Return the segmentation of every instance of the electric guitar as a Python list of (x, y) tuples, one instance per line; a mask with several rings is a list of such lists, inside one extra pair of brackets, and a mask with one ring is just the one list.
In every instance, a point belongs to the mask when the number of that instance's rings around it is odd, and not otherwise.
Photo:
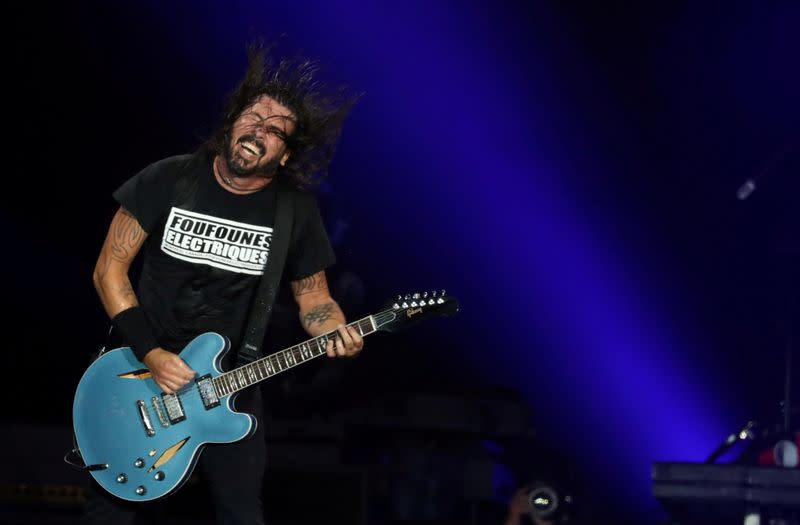
[[(155, 383), (145, 365), (137, 359), (130, 348), (122, 347), (104, 353), (89, 366), (79, 382), (73, 403), (73, 427), (77, 448), (87, 469), (101, 487), (123, 500), (146, 501), (162, 498), (178, 490), (190, 476), (205, 445), (209, 443), (231, 443), (247, 438), (255, 432), (257, 421), (253, 415), (234, 411), (235, 395), (240, 391), (300, 364), (326, 354), (325, 349), (328, 340), (335, 337), (336, 331), (321, 335), (227, 372), (220, 370), (221, 362), (230, 345), (226, 337), (209, 331), (194, 338), (178, 355), (198, 374), (191, 382), (174, 394), (166, 394)], [(456, 298), (434, 292), (400, 297), (382, 311), (349, 324), (364, 336), (380, 331), (393, 331), (405, 325), (436, 315), (450, 316), (459, 310)]]

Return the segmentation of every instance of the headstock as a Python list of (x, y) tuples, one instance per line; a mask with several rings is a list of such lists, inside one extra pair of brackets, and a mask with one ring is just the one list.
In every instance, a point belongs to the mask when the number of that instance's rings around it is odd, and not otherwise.
[(448, 295), (443, 290), (439, 292), (436, 291), (403, 295), (399, 295), (387, 304), (385, 310), (373, 316), (378, 330), (393, 331), (406, 325), (434, 316), (451, 316), (459, 310), (459, 303), (457, 299)]

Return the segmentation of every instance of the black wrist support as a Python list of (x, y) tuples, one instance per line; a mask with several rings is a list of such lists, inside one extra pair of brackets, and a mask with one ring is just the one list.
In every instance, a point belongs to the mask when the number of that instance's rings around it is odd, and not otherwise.
[(143, 361), (144, 356), (151, 350), (159, 346), (151, 327), (142, 309), (138, 306), (134, 306), (119, 313), (112, 320), (113, 325), (120, 333), (125, 343), (132, 348), (133, 352), (140, 361)]

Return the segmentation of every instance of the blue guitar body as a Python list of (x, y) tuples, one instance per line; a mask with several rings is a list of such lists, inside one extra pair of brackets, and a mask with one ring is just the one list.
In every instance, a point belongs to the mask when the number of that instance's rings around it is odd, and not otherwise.
[[(229, 341), (221, 335), (211, 332), (200, 335), (187, 345), (179, 355), (198, 375), (176, 395), (165, 395), (152, 379), (146, 366), (136, 358), (130, 348), (119, 348), (103, 354), (89, 366), (79, 382), (73, 404), (73, 427), (79, 451), (88, 470), (101, 487), (117, 497), (132, 501), (147, 501), (164, 497), (177, 490), (189, 477), (205, 445), (211, 443), (233, 443), (255, 433), (257, 421), (252, 415), (234, 412), (232, 404), (237, 392), (315, 358), (326, 355), (326, 345), (338, 336), (335, 330), (225, 372), (219, 367), (229, 347)], [(381, 330), (390, 331), (432, 315), (453, 315), (459, 308), (458, 301), (442, 292), (409, 295), (382, 311), (347, 325), (363, 336)]]
[(146, 501), (161, 498), (178, 489), (189, 477), (206, 443), (230, 443), (246, 438), (256, 430), (257, 421), (252, 415), (234, 412), (230, 395), (220, 396), (214, 389), (213, 379), (221, 374), (220, 364), (229, 347), (227, 339), (217, 333), (206, 333), (196, 337), (179, 355), (198, 375), (175, 396), (165, 395), (151, 377), (145, 365), (126, 347), (107, 352), (94, 361), (81, 378), (75, 395), (73, 409), (73, 424), (78, 447), (91, 474), (102, 487), (119, 498), (132, 501)]

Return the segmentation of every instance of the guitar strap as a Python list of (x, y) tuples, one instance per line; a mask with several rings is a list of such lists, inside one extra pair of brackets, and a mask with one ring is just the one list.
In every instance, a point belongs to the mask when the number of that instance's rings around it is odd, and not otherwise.
[(294, 210), (294, 192), (280, 184), (276, 192), (276, 205), (275, 220), (273, 229), (277, 234), (270, 246), (269, 259), (261, 279), (250, 309), (250, 314), (246, 328), (243, 334), (242, 343), (239, 349), (235, 367), (239, 367), (250, 363), (262, 357), (260, 350), (266, 329), (273, 310), (275, 301), (286, 259), (292, 234)]

